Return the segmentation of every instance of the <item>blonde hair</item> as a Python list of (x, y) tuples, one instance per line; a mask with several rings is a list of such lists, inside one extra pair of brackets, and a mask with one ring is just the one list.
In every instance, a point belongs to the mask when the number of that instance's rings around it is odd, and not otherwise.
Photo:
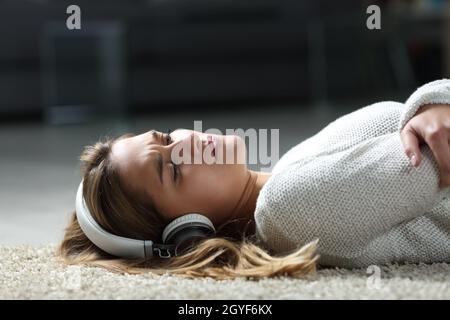
[[(199, 241), (182, 255), (169, 258), (152, 257), (148, 259), (125, 259), (112, 256), (95, 246), (85, 235), (78, 224), (75, 212), (73, 212), (61, 243), (58, 248), (57, 253), (65, 265), (78, 264), (102, 267), (112, 272), (138, 274), (148, 272), (159, 274), (176, 274), (188, 277), (211, 277), (215, 279), (232, 279), (238, 277), (247, 277), (251, 279), (281, 276), (301, 277), (314, 275), (316, 271), (316, 261), (319, 256), (315, 254), (317, 240), (282, 256), (271, 255), (257, 239), (255, 234), (247, 236), (245, 230), (242, 236), (236, 232), (236, 228), (230, 227), (236, 220), (230, 221), (218, 227), (216, 236)], [(96, 221), (107, 231), (120, 236), (144, 240), (149, 239), (160, 244), (162, 232), (166, 224), (151, 203), (141, 203), (130, 194), (126, 194), (121, 186), (117, 170), (111, 159), (111, 148), (116, 139), (105, 139), (92, 146), (85, 147), (80, 158), (84, 180), (83, 195), (87, 206)], [(132, 136), (128, 134), (117, 139)]]

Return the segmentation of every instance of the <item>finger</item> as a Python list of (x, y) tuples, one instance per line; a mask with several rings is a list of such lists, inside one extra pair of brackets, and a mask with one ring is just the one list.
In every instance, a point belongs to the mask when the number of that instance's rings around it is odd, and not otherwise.
[(446, 188), (450, 186), (450, 179), (448, 178), (442, 177), (444, 178), (440, 180), (440, 182), (439, 187), (442, 188)]
[(419, 138), (417, 137), (418, 133), (416, 132), (412, 126), (405, 126), (401, 133), (401, 138), (402, 142), (406, 155), (410, 158), (412, 163), (414, 166), (418, 166), (420, 163), (422, 158), (419, 145)]
[(444, 175), (440, 180), (439, 187), (441, 188), (445, 188), (450, 186), (450, 176), (448, 175)]
[(431, 133), (426, 135), (425, 139), (427, 143), (432, 151), (435, 158), (438, 164), (440, 173), (441, 180), (445, 182), (450, 179), (450, 146), (448, 140), (447, 132), (441, 129), (434, 129)]
[[(444, 175), (440, 180), (440, 188), (443, 188), (450, 187), (450, 175)], [(448, 142), (448, 143), (450, 147), (450, 139)]]

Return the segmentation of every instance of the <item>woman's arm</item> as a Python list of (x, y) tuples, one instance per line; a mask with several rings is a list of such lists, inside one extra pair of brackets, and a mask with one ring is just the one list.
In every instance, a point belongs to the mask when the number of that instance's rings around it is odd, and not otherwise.
[(404, 153), (399, 133), (395, 132), (369, 139), (341, 152), (318, 157), (305, 164), (293, 164), (269, 180), (262, 190), (258, 200), (255, 220), (260, 237), (274, 250), (289, 250), (320, 237), (319, 247), (328, 254), (338, 254), (357, 255), (359, 250), (363, 250), (369, 242), (393, 227), (422, 215), (428, 211), (441, 199), (449, 193), (449, 189), (439, 190), (439, 174), (437, 165), (429, 148), (425, 145), (420, 148), (424, 156), (421, 166), (415, 168)]
[(295, 146), (282, 156), (271, 172), (275, 174), (283, 170), (292, 163), (303, 161), (309, 158), (314, 157), (341, 152), (366, 140), (382, 135), (396, 131), (400, 117), (404, 109), (404, 104), (398, 102), (388, 101), (380, 102), (361, 108), (337, 118), (319, 131), (314, 135)]
[(415, 116), (407, 122), (401, 132), (401, 137), (403, 144), (405, 153), (410, 159), (412, 164), (416, 167), (420, 165), (422, 157), (419, 147), (421, 143), (426, 143), (430, 148), (439, 166), (440, 178), (440, 187), (446, 187), (450, 186), (450, 147), (449, 143), (450, 139), (450, 100), (448, 104), (428, 104), (421, 106)]
[(405, 154), (409, 157), (414, 166), (420, 165), (422, 157), (419, 147), (420, 143), (426, 143), (430, 148), (438, 164), (440, 175), (440, 187), (446, 187), (450, 186), (450, 147), (448, 142), (450, 135), (450, 80), (446, 79), (442, 79), (426, 84), (415, 91), (406, 102), (404, 111), (401, 116), (398, 130), (400, 131)]

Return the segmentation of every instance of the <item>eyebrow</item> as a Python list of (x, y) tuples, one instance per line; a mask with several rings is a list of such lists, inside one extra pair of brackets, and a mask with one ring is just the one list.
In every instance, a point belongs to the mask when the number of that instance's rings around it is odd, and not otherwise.
[[(162, 175), (163, 167), (163, 161), (162, 157), (160, 153), (158, 153), (154, 162), (155, 164), (156, 170), (158, 174), (161, 184), (163, 184), (163, 173)], [(154, 139), (156, 140), (160, 140), (160, 137), (157, 131), (155, 130), (150, 130), (149, 132)]]

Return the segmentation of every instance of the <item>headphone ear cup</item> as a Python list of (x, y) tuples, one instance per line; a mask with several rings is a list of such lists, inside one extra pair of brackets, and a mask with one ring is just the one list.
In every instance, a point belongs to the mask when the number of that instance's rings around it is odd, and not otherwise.
[(208, 236), (203, 232), (199, 232), (200, 230), (191, 229), (186, 232), (183, 232), (179, 238), (175, 240), (175, 255), (179, 255), (185, 252), (192, 247), (193, 247), (199, 242), (204, 239), (208, 238)]
[(179, 253), (184, 251), (200, 240), (215, 235), (216, 231), (213, 224), (210, 219), (203, 215), (195, 213), (190, 213), (177, 218), (166, 226), (163, 232), (162, 238), (163, 244), (174, 244), (176, 253)]

